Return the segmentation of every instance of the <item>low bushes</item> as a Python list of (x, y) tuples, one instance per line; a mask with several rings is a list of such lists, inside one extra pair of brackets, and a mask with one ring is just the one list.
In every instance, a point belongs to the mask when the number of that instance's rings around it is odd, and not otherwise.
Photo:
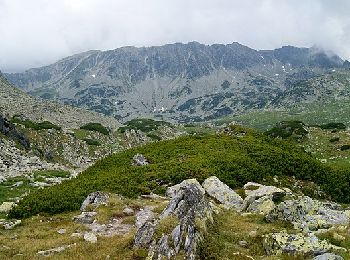
[(93, 131), (101, 133), (105, 135), (108, 135), (109, 134), (109, 130), (105, 127), (99, 123), (90, 123), (86, 124), (80, 127), (80, 129), (84, 129), (86, 130)]
[(138, 130), (142, 130), (140, 131), (147, 133), (156, 130), (161, 126), (171, 126), (171, 124), (167, 122), (163, 121), (158, 121), (151, 119), (134, 119), (125, 123), (125, 126), (118, 128), (119, 132), (123, 133), (127, 130), (132, 130), (130, 129)]
[(28, 119), (22, 120), (21, 119), (17, 117), (13, 117), (11, 121), (13, 123), (15, 123), (23, 125), (27, 128), (36, 129), (34, 130), (48, 129), (52, 129), (61, 130), (61, 127), (52, 123), (48, 121), (38, 122), (34, 122)]

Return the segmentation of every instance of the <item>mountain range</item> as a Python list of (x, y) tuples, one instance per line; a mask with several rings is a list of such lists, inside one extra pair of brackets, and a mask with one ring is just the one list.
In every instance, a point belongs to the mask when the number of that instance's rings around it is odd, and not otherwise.
[(124, 47), (107, 51), (90, 51), (65, 58), (51, 65), (39, 68), (30, 69), (22, 73), (4, 74), (9, 80), (30, 94), (99, 112), (113, 117), (122, 122), (135, 118), (148, 117), (180, 122), (206, 121), (228, 115), (234, 115), (254, 109), (278, 107), (295, 92), (298, 87), (303, 86), (300, 82), (349, 67), (349, 62), (343, 60), (337, 55), (315, 48), (300, 48), (288, 46), (273, 50), (255, 50), (237, 43), (206, 45), (195, 42), (184, 44), (178, 43), (155, 47)]

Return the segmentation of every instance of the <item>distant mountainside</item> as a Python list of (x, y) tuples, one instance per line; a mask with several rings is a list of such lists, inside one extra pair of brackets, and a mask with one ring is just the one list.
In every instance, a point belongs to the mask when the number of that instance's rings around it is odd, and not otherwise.
[(307, 80), (332, 71), (348, 67), (348, 62), (333, 54), (314, 48), (299, 48), (291, 46), (285, 46), (279, 49), (258, 51), (236, 43), (226, 45), (216, 44), (208, 46), (195, 42), (185, 44), (179, 43), (147, 48), (125, 47), (108, 51), (90, 51), (66, 58), (46, 67), (31, 69), (23, 73), (5, 74), (9, 80), (29, 93), (43, 98), (56, 100), (69, 104), (82, 107), (112, 116), (121, 121), (125, 121), (138, 117), (152, 117), (183, 122), (208, 120), (231, 114), (237, 114), (253, 109), (259, 109), (279, 105), (300, 81)]
[(96, 122), (112, 128), (116, 128), (120, 126), (119, 122), (113, 118), (94, 112), (87, 111), (83, 109), (65, 105), (55, 102), (44, 100), (30, 96), (26, 93), (18, 89), (6, 80), (0, 72), (0, 114), (7, 115), (11, 117), (15, 115), (22, 116), (36, 122), (39, 122), (47, 120), (64, 128), (78, 128), (83, 125), (92, 122)]

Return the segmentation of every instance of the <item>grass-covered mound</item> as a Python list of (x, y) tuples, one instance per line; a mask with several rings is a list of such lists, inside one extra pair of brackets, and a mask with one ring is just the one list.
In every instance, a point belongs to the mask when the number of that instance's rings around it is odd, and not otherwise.
[[(196, 178), (201, 181), (210, 176), (215, 175), (232, 188), (240, 187), (248, 181), (260, 181), (281, 175), (294, 176), (298, 179), (315, 181), (335, 200), (346, 202), (350, 202), (350, 195), (349, 174), (345, 172), (339, 172), (325, 166), (299, 148), (286, 142), (270, 138), (262, 134), (251, 131), (247, 131), (245, 135), (237, 136), (233, 133), (243, 131), (232, 131), (232, 134), (226, 134), (202, 136), (187, 136), (172, 140), (148, 144), (142, 147), (134, 148), (121, 153), (112, 155), (99, 161), (76, 178), (55, 186), (32, 192), (21, 201), (17, 207), (10, 212), (9, 217), (25, 217), (40, 213), (47, 213), (52, 214), (79, 209), (82, 202), (88, 194), (97, 190), (114, 192), (127, 197), (135, 197), (141, 194), (152, 192), (163, 193), (167, 185), (176, 184), (187, 178)], [(142, 153), (150, 162), (149, 166), (132, 166), (132, 158), (137, 153)]]

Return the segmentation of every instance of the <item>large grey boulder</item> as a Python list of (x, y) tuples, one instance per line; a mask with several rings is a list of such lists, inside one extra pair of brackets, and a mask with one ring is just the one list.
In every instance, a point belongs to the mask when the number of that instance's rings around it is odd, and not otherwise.
[(211, 176), (204, 181), (202, 185), (207, 194), (212, 197), (216, 200), (221, 203), (227, 208), (232, 208), (238, 210), (242, 208), (243, 199), (234, 191), (228, 186), (222, 182), (215, 176)]
[(341, 209), (341, 205), (335, 203), (323, 202), (316, 200), (310, 198), (306, 196), (300, 196), (296, 199), (293, 199), (282, 202), (278, 205), (266, 216), (266, 220), (272, 222), (278, 220), (286, 221), (290, 222), (294, 224), (295, 228), (301, 229), (307, 232), (310, 230), (313, 231), (320, 229), (326, 229), (331, 227), (335, 225), (349, 225), (349, 219), (348, 212)]
[(85, 200), (84, 200), (80, 209), (81, 213), (82, 212), (87, 210), (89, 206), (91, 206), (95, 209), (96, 208), (100, 205), (106, 205), (109, 199), (109, 197), (107, 193), (97, 191), (88, 195)]
[(319, 255), (313, 258), (313, 260), (344, 260), (343, 257), (340, 256), (332, 253), (324, 253), (326, 254)]
[(283, 253), (294, 255), (300, 254), (305, 255), (319, 255), (328, 252), (332, 250), (346, 250), (346, 249), (332, 245), (325, 240), (319, 240), (314, 234), (306, 235), (301, 233), (297, 234), (289, 234), (285, 232), (278, 233), (274, 233), (266, 235), (264, 237), (263, 243), (266, 253), (270, 255), (280, 255)]
[[(213, 210), (208, 200), (205, 196), (205, 191), (196, 180), (193, 179), (184, 181), (174, 189), (176, 191), (170, 202), (157, 219), (150, 220), (143, 224), (138, 230), (135, 236), (134, 245), (135, 247), (148, 249), (148, 259), (155, 259), (170, 258), (182, 252), (186, 255), (186, 259), (195, 259), (196, 253), (196, 249), (198, 242), (203, 238), (203, 230), (208, 222), (212, 221), (212, 214)], [(164, 232), (160, 232), (166, 228), (169, 228)], [(171, 226), (167, 226), (170, 222)]]

